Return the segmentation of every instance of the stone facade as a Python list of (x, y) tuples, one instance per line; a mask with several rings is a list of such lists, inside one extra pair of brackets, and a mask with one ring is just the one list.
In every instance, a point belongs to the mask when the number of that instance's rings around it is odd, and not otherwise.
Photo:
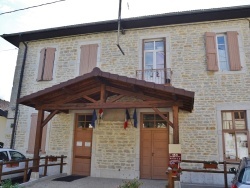
[[(116, 46), (116, 33), (108, 32), (36, 41), (29, 42), (26, 64), (21, 96), (24, 96), (78, 76), (80, 56), (80, 44), (98, 43), (99, 45), (97, 65), (101, 70), (130, 77), (135, 77), (136, 70), (142, 69), (142, 39), (166, 38), (166, 59), (167, 65), (173, 72), (171, 81), (173, 86), (195, 92), (194, 109), (192, 113), (179, 110), (180, 142), (182, 146), (182, 158), (192, 160), (214, 160), (223, 161), (221, 127), (219, 126), (218, 115), (222, 109), (240, 110), (247, 110), (249, 128), (250, 116), (250, 46), (249, 23), (248, 19), (237, 19), (212, 22), (195, 23), (138, 29), (127, 30), (125, 35), (121, 35), (120, 44), (125, 53), (124, 57)], [(94, 144), (91, 171), (91, 175), (104, 177), (107, 171), (109, 177), (135, 178), (139, 176), (139, 127), (136, 131), (131, 128), (123, 130), (122, 122), (116, 121), (111, 122), (107, 121), (94, 130)], [(240, 54), (242, 70), (231, 72), (215, 72), (207, 71), (204, 33), (209, 32), (225, 32), (228, 31), (237, 31), (239, 35)], [(58, 115), (49, 122), (48, 135), (49, 135), (46, 147), (47, 154), (68, 155), (68, 167), (64, 170), (70, 174), (71, 168), (73, 127), (74, 123), (74, 111), (66, 115)], [(36, 82), (36, 77), (39, 59), (39, 52), (44, 47), (56, 47), (56, 52), (53, 81)], [(29, 134), (29, 115), (36, 110), (21, 105), (18, 120), (15, 148), (24, 152), (27, 150)], [(10, 106), (15, 104), (20, 72), (24, 51), (24, 45), (20, 44)], [(10, 141), (11, 129), (6, 136), (6, 147)], [(13, 121), (8, 119), (8, 128)], [(9, 117), (15, 115), (10, 112)]]

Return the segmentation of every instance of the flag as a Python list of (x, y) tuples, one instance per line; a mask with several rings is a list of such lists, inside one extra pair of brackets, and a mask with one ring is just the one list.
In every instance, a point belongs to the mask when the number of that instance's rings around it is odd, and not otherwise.
[(99, 119), (102, 119), (103, 113), (103, 109), (101, 109), (103, 108), (99, 109)]
[(136, 109), (134, 109), (133, 117), (134, 121), (134, 127), (137, 128), (137, 116)]
[(92, 115), (91, 125), (94, 129), (95, 127), (95, 122), (97, 119), (95, 108)]
[(125, 117), (124, 128), (125, 130), (128, 126), (128, 120), (130, 120), (130, 116), (127, 108), (126, 110)]

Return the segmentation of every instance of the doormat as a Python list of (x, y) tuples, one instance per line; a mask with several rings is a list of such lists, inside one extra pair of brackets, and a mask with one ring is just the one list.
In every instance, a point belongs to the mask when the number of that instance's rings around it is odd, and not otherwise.
[(70, 175), (68, 176), (62, 177), (54, 179), (52, 180), (55, 181), (60, 181), (71, 182), (75, 180), (87, 177), (87, 176), (72, 175)]

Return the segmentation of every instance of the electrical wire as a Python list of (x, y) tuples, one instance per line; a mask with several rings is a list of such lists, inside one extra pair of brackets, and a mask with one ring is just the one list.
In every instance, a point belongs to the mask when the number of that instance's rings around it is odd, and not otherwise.
[(0, 13), (0, 15), (11, 13), (23, 10), (34, 8), (46, 5), (52, 4), (63, 1), (67, 1), (65, 0), (59, 0), (57, 1), (56, 1), (48, 3), (38, 5), (25, 8), (15, 10), (7, 12)]

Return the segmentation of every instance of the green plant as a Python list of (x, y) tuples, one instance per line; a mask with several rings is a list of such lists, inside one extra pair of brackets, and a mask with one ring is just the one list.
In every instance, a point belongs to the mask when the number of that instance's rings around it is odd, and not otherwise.
[(141, 184), (142, 186), (142, 182), (141, 182), (137, 179), (132, 179), (134, 180), (124, 181), (123, 180), (123, 184), (118, 186), (118, 188), (139, 188), (140, 186)]
[(9, 178), (8, 180), (2, 181), (1, 185), (2, 187), (3, 188), (21, 188), (17, 183), (13, 184), (12, 183), (12, 182)]

